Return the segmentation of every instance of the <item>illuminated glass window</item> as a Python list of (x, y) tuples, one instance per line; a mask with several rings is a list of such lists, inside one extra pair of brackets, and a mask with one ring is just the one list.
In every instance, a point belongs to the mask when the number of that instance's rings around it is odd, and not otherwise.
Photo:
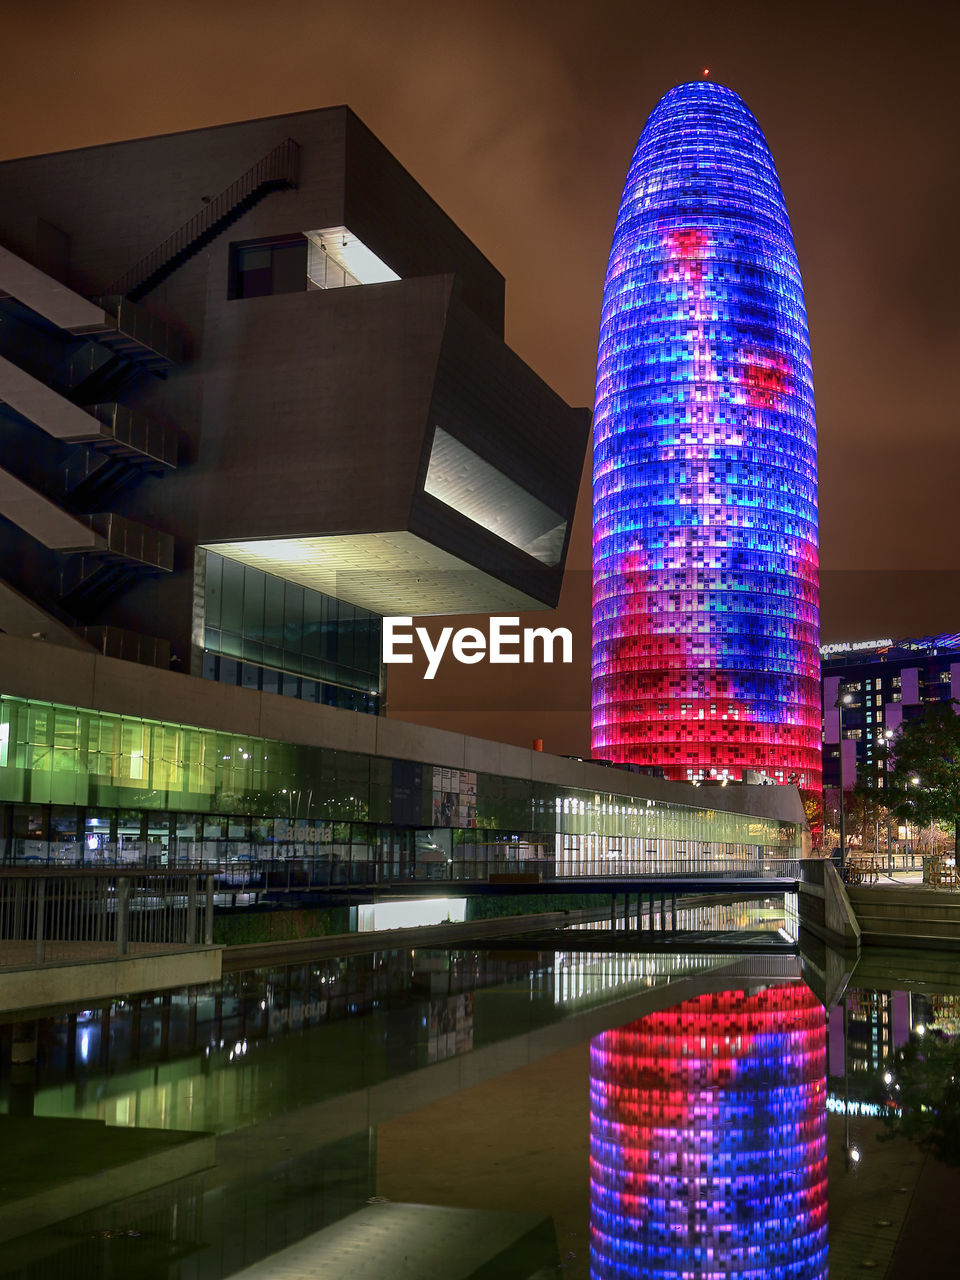
[(399, 280), (399, 276), (344, 226), (237, 243), (231, 246), (229, 297), (234, 298), (249, 298), (304, 291), (333, 289)]
[(203, 610), (204, 676), (222, 682), (355, 710), (377, 712), (380, 704), (381, 617), (359, 607), (212, 552), (206, 553), (202, 598), (197, 603)]

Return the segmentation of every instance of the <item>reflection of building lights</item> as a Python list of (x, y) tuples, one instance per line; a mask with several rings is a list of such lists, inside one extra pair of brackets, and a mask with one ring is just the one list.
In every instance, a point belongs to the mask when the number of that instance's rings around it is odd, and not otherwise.
[(835, 1114), (878, 1118), (891, 1113), (888, 1105), (853, 1099), (848, 1101), (833, 1095), (828, 1095), (826, 1105), (828, 1111)]
[(81, 1034), (80, 1045), (80, 1053), (81, 1059), (85, 1062), (88, 1060), (89, 1050), (90, 1035), (89, 1031), (85, 1029)]
[(826, 1273), (827, 1229), (826, 1166), (825, 1014), (822, 1006), (802, 983), (747, 994), (741, 990), (699, 997), (595, 1038), (591, 1043), (590, 1192), (591, 1275), (608, 1280), (630, 1277), (753, 1274), (773, 1280), (822, 1280)]
[(859, 1163), (861, 1159), (861, 1151), (855, 1146), (851, 1146), (848, 1150), (848, 1155), (851, 1162), (855, 1164)]

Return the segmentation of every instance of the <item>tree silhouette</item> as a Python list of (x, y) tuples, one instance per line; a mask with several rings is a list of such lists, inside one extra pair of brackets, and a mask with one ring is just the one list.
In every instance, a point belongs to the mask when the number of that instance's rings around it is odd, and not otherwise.
[(960, 1166), (960, 1039), (928, 1030), (923, 1036), (913, 1032), (905, 1046), (886, 1064), (893, 1080), (883, 1100), (894, 1108), (883, 1117), (886, 1133), (880, 1138), (890, 1138), (899, 1135), (911, 1140), (947, 1165)]
[(903, 725), (889, 748), (894, 764), (888, 775), (887, 796), (894, 814), (920, 825), (940, 821), (953, 822), (955, 830), (955, 847), (960, 835), (960, 718), (953, 709), (956, 699), (927, 706), (921, 720)]

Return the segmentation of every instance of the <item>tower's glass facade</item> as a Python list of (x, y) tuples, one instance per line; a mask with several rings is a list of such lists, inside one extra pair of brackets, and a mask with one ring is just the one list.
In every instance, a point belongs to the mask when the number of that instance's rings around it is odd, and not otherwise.
[(664, 96), (648, 120), (631, 163), (620, 205), (605, 284), (599, 344), (594, 449), (593, 753), (597, 757), (660, 767), (672, 778), (741, 777), (749, 768), (814, 791), (821, 788), (816, 446), (812, 376), (802, 285), (785, 203), (771, 155), (752, 113), (732, 90), (707, 81), (681, 85)]
[(701, 996), (596, 1037), (591, 1044), (590, 1153), (591, 1280), (641, 1276), (674, 1280), (684, 1277), (764, 1277), (768, 1280), (826, 1280), (827, 1266), (826, 1034), (824, 1008), (801, 982), (748, 995), (743, 990)]

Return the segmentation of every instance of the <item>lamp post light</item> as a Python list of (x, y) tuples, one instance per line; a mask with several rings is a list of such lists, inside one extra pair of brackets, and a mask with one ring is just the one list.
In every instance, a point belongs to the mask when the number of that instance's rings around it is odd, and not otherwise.
[[(920, 835), (920, 823), (914, 823), (914, 844), (919, 846), (922, 839)], [(931, 817), (931, 826), (928, 833), (929, 851), (933, 856), (933, 820)], [(914, 773), (914, 776), (910, 778), (910, 787), (919, 787), (920, 783), (919, 777)], [(920, 867), (923, 867), (923, 852), (920, 852)]]
[(851, 1141), (850, 1120), (848, 1043), (849, 1035), (848, 1010), (848, 998), (845, 994), (843, 1001), (843, 1058), (844, 1080), (844, 1150), (845, 1168), (848, 1173), (858, 1167), (861, 1157), (861, 1153), (858, 1147)]
[[(919, 826), (916, 822), (914, 825), (914, 852), (920, 844), (920, 831)], [(912, 775), (910, 778), (910, 785), (914, 787), (919, 787), (921, 781), (918, 775)], [(909, 846), (909, 819), (907, 819), (907, 824), (908, 844)], [(913, 855), (911, 858), (911, 868), (914, 866)], [(922, 851), (921, 853), (921, 869), (923, 868)]]
[[(888, 800), (886, 805), (887, 841), (887, 870), (888, 874), (892, 879), (893, 871), (893, 859), (891, 843), (892, 839), (890, 806)], [(894, 732), (891, 728), (886, 728), (883, 735), (885, 749), (889, 751), (890, 744), (894, 736)], [(889, 759), (886, 759), (886, 768), (888, 773), (890, 768)]]
[(846, 849), (845, 826), (844, 779), (843, 727), (842, 712), (844, 706), (850, 706), (853, 702), (853, 696), (849, 693), (843, 693), (837, 700), (835, 704), (838, 711), (839, 741), (840, 787), (839, 824), (840, 852), (840, 873), (842, 881), (846, 882)]

